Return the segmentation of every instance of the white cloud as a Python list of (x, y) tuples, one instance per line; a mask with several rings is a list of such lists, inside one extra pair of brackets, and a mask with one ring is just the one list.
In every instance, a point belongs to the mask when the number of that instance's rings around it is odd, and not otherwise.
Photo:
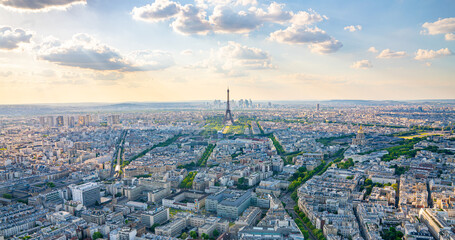
[(14, 29), (10, 27), (1, 27), (0, 30), (0, 49), (8, 50), (12, 50), (18, 48), (20, 44), (25, 43), (29, 43), (31, 38), (32, 38), (32, 33), (26, 32), (25, 30), (19, 29)]
[(308, 12), (304, 11), (299, 11), (298, 13), (294, 14), (290, 22), (295, 26), (303, 26), (315, 24), (315, 23), (323, 21), (325, 19), (329, 19), (325, 16), (322, 16), (311, 9), (310, 8)]
[(100, 43), (87, 34), (77, 34), (73, 36), (72, 40), (65, 42), (61, 42), (55, 39), (50, 42), (44, 42), (39, 50), (38, 55), (40, 59), (56, 63), (60, 65), (100, 70), (120, 70), (128, 67), (124, 59), (118, 51), (106, 45)]
[(415, 55), (415, 59), (418, 60), (425, 60), (432, 59), (440, 57), (452, 55), (453, 54), (448, 48), (444, 48), (436, 51), (432, 50), (418, 49), (418, 50)]
[(351, 66), (351, 68), (358, 69), (366, 69), (371, 68), (373, 67), (370, 61), (368, 60), (362, 60), (354, 62)]
[(328, 18), (317, 13), (310, 9), (309, 12), (301, 11), (294, 15), (290, 22), (291, 22), (291, 26), (287, 27), (286, 29), (278, 30), (270, 34), (270, 40), (282, 43), (291, 44), (307, 44), (311, 51), (317, 53), (322, 54), (333, 53), (340, 49), (343, 45), (341, 42), (330, 36), (323, 30), (315, 26), (311, 26), (316, 23)]
[(139, 51), (131, 53), (128, 57), (123, 56), (119, 51), (98, 41), (87, 34), (75, 34), (71, 40), (64, 42), (51, 38), (46, 41), (39, 46), (37, 55), (39, 59), (55, 63), (59, 65), (104, 71), (109, 71), (113, 70), (129, 72), (130, 71), (146, 71), (164, 69), (174, 64), (172, 58), (169, 54), (159, 51)]
[(427, 30), (422, 31), (424, 32), (423, 33), (431, 35), (433, 35), (451, 33), (455, 32), (455, 17), (451, 18), (447, 18), (437, 20), (439, 21), (431, 22), (426, 22), (421, 26)]
[(187, 49), (182, 51), (179, 53), (182, 55), (193, 55), (193, 51), (191, 49)]
[(11, 71), (7, 71), (5, 72), (0, 72), (0, 77), (8, 77), (12, 75), (12, 72)]
[(80, 77), (79, 73), (71, 72), (65, 72), (61, 74), (61, 77), (67, 79), (73, 79), (78, 78)]
[(53, 9), (61, 9), (63, 10), (68, 8), (71, 6), (78, 4), (87, 4), (86, 0), (0, 0), (0, 5), (11, 9), (25, 11), (47, 11)]
[(279, 42), (289, 44), (309, 44), (308, 46), (312, 52), (322, 54), (326, 54), (335, 52), (339, 50), (343, 45), (341, 42), (331, 37), (324, 31), (316, 27), (311, 28), (303, 26), (299, 27), (294, 25), (286, 29), (281, 30), (271, 33), (270, 39)]
[(206, 19), (206, 13), (202, 8), (189, 4), (183, 6), (176, 2), (165, 0), (156, 0), (153, 4), (134, 8), (131, 13), (134, 19), (150, 22), (157, 22), (168, 19), (175, 18), (171, 25), (176, 32), (184, 35), (199, 34), (203, 35), (208, 33), (213, 28)]
[(255, 0), (237, 0), (236, 2), (235, 0), (235, 5), (240, 5), (245, 6), (252, 5), (256, 5), (259, 3)]
[(301, 27), (293, 25), (293, 26), (287, 28), (283, 30), (279, 30), (275, 32), (271, 33), (270, 38), (272, 40), (283, 43), (292, 44), (318, 43), (323, 42), (330, 40), (330, 36), (324, 31), (316, 27), (311, 28), (307, 27)]
[[(256, 0), (195, 0), (196, 5), (188, 4), (182, 7), (179, 3), (173, 2), (169, 0), (157, 0), (153, 4), (140, 7), (134, 8), (132, 12), (133, 18), (153, 22), (174, 17), (176, 19), (170, 24), (175, 32), (185, 35), (190, 35), (194, 34), (205, 35), (211, 32), (220, 33), (231, 33), (244, 34), (255, 30), (267, 23), (274, 23), (282, 25), (290, 23), (285, 29), (276, 31), (270, 34), (270, 39), (278, 42), (290, 44), (308, 44), (311, 51), (324, 54), (336, 51), (343, 46), (340, 42), (313, 24), (328, 18), (315, 12), (311, 8), (307, 11), (300, 11), (296, 13), (284, 10), (285, 5), (274, 2), (271, 2), (266, 9), (256, 7)], [(212, 9), (210, 16), (207, 17), (207, 13)], [(247, 10), (244, 6), (250, 6)]]
[(447, 33), (446, 35), (445, 33), (445, 40), (448, 41), (455, 41), (455, 34), (451, 33)]
[(257, 5), (257, 0), (195, 0), (196, 5), (199, 7), (205, 8), (205, 9), (210, 7), (208, 6), (242, 6)]
[(350, 32), (353, 32), (362, 30), (362, 26), (361, 25), (357, 25), (353, 26), (355, 25), (352, 25), (344, 27), (344, 30), (346, 30)]
[(201, 9), (190, 4), (183, 6), (180, 13), (179, 12), (176, 19), (171, 25), (175, 31), (181, 34), (185, 35), (198, 34), (203, 35), (208, 33), (212, 28), (209, 22), (205, 19), (206, 15), (205, 11)]
[(251, 8), (250, 10), (255, 12), (255, 15), (264, 22), (269, 22), (282, 23), (287, 21), (293, 18), (293, 12), (283, 11), (283, 9), (285, 5), (283, 4), (279, 4), (275, 2), (273, 2), (268, 6), (267, 11), (265, 11), (259, 7), (259, 9)]
[(98, 80), (113, 81), (121, 79), (124, 77), (124, 74), (117, 72), (110, 72), (105, 74), (100, 72), (98, 72), (90, 75), (93, 79)]
[(273, 1), (266, 10), (254, 7), (250, 8), (246, 11), (236, 11), (230, 6), (216, 6), (210, 18), (210, 23), (213, 25), (216, 32), (229, 33), (246, 33), (258, 28), (267, 22), (276, 23), (284, 23), (288, 21), (293, 17), (293, 13), (283, 10), (285, 4), (279, 4)]
[[(273, 23), (284, 24), (289, 22), (294, 26), (307, 26), (328, 18), (317, 13), (310, 9), (308, 12), (304, 11), (300, 11), (295, 14), (291, 11), (284, 11), (285, 5), (274, 2), (271, 2), (266, 9), (256, 7), (256, 0), (196, 0), (196, 5), (188, 4), (182, 7), (179, 3), (168, 0), (156, 0), (153, 4), (134, 8), (131, 13), (134, 19), (152, 22), (157, 22), (161, 20), (175, 18), (171, 25), (176, 32), (186, 35), (197, 34), (204, 35), (212, 31), (219, 33), (248, 33), (259, 28), (265, 23)], [(206, 9), (212, 9), (210, 16), (207, 16)], [(246, 9), (246, 5), (251, 7)]]
[(310, 50), (315, 53), (324, 54), (333, 53), (339, 50), (343, 45), (341, 42), (333, 38), (330, 38), (332, 39), (322, 42), (314, 43), (310, 45), (309, 46)]
[(389, 49), (385, 49), (376, 57), (379, 58), (385, 59), (394, 58), (401, 58), (407, 55), (405, 51), (393, 51)]
[(235, 60), (237, 65), (242, 67), (251, 69), (268, 68), (272, 68), (270, 55), (266, 52), (258, 48), (244, 46), (239, 43), (234, 42), (230, 41), (228, 45), (220, 48), (218, 54), (221, 59), (226, 59)]
[(171, 54), (167, 52), (163, 51), (155, 50), (143, 50), (139, 51), (135, 51), (131, 53), (127, 56), (127, 61), (131, 66), (126, 70), (131, 71), (151, 71), (164, 69), (174, 65), (174, 61)]
[(180, 4), (172, 1), (166, 0), (156, 0), (153, 4), (149, 4), (141, 7), (134, 7), (131, 13), (134, 19), (139, 20), (152, 22), (156, 22), (164, 20), (171, 18), (175, 16), (180, 12), (181, 8)]
[(257, 28), (264, 23), (262, 19), (257, 16), (254, 12), (247, 12), (243, 11), (237, 12), (231, 8), (226, 6), (216, 6), (210, 18), (210, 23), (214, 25), (216, 32), (241, 33), (249, 32)]
[(55, 71), (50, 69), (45, 69), (47, 70), (44, 70), (36, 74), (37, 75), (43, 77), (49, 78), (51, 77), (55, 77), (56, 75)]
[(246, 76), (245, 70), (271, 69), (276, 68), (271, 63), (271, 59), (270, 54), (258, 48), (245, 46), (231, 41), (227, 45), (220, 48), (216, 51), (212, 50), (210, 58), (201, 62), (199, 62), (194, 65), (190, 66), (190, 68), (208, 68), (231, 77)]
[(379, 51), (374, 47), (373, 46), (369, 48), (368, 51), (369, 52), (376, 53)]

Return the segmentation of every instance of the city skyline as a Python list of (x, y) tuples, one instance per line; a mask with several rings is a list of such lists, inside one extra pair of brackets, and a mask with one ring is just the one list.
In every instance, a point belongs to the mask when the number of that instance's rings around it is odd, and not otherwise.
[(0, 104), (103, 102), (176, 102), (221, 99), (228, 85), (234, 99), (250, 98), (254, 100), (287, 101), (344, 99), (390, 100), (453, 99), (455, 90), (454, 78), (455, 24), (455, 3), (450, 1), (385, 2), (333, 1), (269, 1), (249, 0), (135, 1), (77, 0), (54, 1), (42, 0), (31, 2), (9, 0), (0, 2)]

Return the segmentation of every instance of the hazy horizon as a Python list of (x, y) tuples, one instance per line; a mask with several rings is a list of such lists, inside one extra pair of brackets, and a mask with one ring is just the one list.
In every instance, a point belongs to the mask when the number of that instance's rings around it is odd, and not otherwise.
[[(313, 99), (291, 100), (278, 100), (256, 99), (251, 100), (255, 102), (265, 103), (269, 102), (276, 103), (306, 103), (304, 102), (315, 103), (334, 102), (338, 101), (343, 102), (354, 101), (363, 102), (361, 101), (370, 102), (406, 102), (410, 103), (415, 102), (425, 102), (454, 101), (455, 103), (455, 98), (439, 99), (436, 98), (432, 99), (405, 99), (401, 100), (395, 99)], [(17, 105), (67, 105), (74, 104), (78, 105), (103, 104), (135, 104), (158, 103), (203, 103), (212, 102), (216, 100), (220, 100), (226, 102), (226, 99), (209, 99), (205, 100), (198, 100), (164, 101), (130, 101), (108, 102), (47, 102), (25, 103), (18, 103), (6, 104), (0, 103), (0, 106)], [(241, 99), (247, 99), (245, 98), (239, 98), (237, 99), (231, 99), (231, 101), (237, 101)]]

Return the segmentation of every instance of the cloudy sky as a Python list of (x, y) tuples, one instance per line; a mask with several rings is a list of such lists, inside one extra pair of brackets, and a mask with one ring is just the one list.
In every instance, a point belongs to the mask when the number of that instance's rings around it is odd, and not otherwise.
[(37, 103), (212, 100), (224, 99), (225, 89), (229, 85), (233, 99), (248, 98), (255, 100), (387, 99), (455, 99), (455, 0), (394, 0), (388, 1), (366, 0), (308, 0), (276, 1), (254, 0), (187, 0), (183, 1), (159, 0), (0, 0), (0, 104)]

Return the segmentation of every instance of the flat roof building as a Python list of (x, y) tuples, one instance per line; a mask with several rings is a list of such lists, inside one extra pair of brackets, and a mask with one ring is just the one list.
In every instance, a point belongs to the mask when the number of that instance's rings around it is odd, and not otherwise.
[(246, 209), (251, 205), (252, 190), (243, 191), (239, 190), (227, 189), (223, 191), (209, 196), (206, 200), (206, 210), (209, 211), (216, 212), (218, 217), (223, 217), (233, 219), (237, 219), (242, 213)]
[(100, 188), (98, 184), (91, 182), (80, 185), (73, 185), (70, 187), (72, 191), (73, 199), (75, 201), (81, 202), (84, 206), (92, 206), (98, 203), (98, 204), (101, 203), (100, 194)]
[(148, 227), (150, 227), (154, 225), (155, 224), (161, 224), (169, 220), (169, 208), (159, 207), (161, 208), (158, 208), (153, 211), (148, 211), (141, 214), (141, 222)]

